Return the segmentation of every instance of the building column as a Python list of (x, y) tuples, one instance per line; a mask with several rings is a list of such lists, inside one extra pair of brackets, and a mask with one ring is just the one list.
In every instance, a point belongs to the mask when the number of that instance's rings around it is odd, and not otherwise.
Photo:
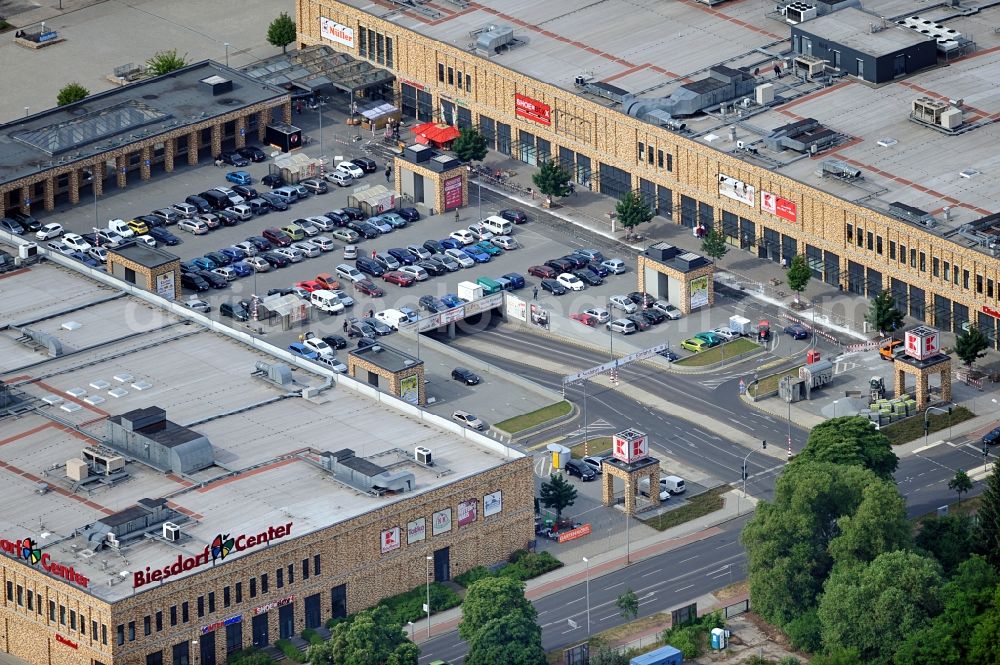
[(221, 154), (222, 132), (222, 126), (219, 122), (211, 126), (211, 156), (214, 158)]
[(200, 141), (200, 132), (196, 130), (188, 133), (188, 138), (187, 161), (190, 166), (194, 166), (198, 165)]
[(948, 402), (952, 402), (952, 387), (951, 364), (950, 361), (940, 373), (940, 377), (941, 395), (942, 401)]
[(614, 475), (608, 473), (601, 474), (602, 490), (602, 502), (604, 506), (611, 506), (614, 500), (613, 491), (613, 483)]
[(916, 396), (917, 410), (922, 412), (926, 409), (929, 402), (929, 385), (928, 376), (925, 372), (920, 374), (916, 383)]
[(69, 172), (68, 188), (69, 200), (71, 204), (78, 204), (80, 197), (79, 193), (80, 175), (80, 169), (75, 168)]
[(0, 189), (0, 217), (6, 216), (6, 205), (7, 197), (9, 190)]
[(234, 123), (234, 139), (236, 148), (243, 148), (246, 144), (246, 118), (243, 116), (239, 116)]
[(55, 180), (54, 176), (49, 176), (44, 182), (44, 209), (49, 212), (53, 211), (55, 207), (54, 203), (55, 191)]
[(176, 139), (167, 139), (164, 143), (164, 165), (165, 171), (169, 173), (174, 171), (174, 161), (176, 149)]
[(625, 500), (624, 511), (626, 516), (629, 517), (634, 516), (636, 511), (636, 505), (637, 483), (635, 477), (630, 473), (625, 483)]
[(152, 148), (148, 146), (143, 148), (142, 149), (140, 155), (141, 159), (140, 166), (140, 173), (142, 181), (149, 180), (151, 176), (151, 172)]
[(265, 108), (258, 113), (258, 126), (257, 130), (258, 136), (258, 141), (263, 142), (266, 136), (266, 128), (269, 123), (270, 125), (271, 120), (272, 108)]
[(116, 174), (118, 187), (121, 189), (125, 188), (127, 184), (128, 155), (121, 155), (116, 158)]
[(291, 124), (292, 120), (292, 103), (290, 99), (283, 106), (283, 117), (285, 123)]
[(661, 502), (659, 496), (660, 492), (659, 487), (659, 482), (660, 478), (659, 467), (657, 467), (650, 473), (649, 482), (650, 493), (649, 497), (654, 506), (658, 508)]
[(29, 186), (22, 186), (20, 189), (20, 200), (18, 201), (18, 205), (24, 214), (30, 214), (30, 200), (31, 191)]
[(105, 162), (101, 161), (92, 165), (92, 174), (91, 185), (93, 188), (95, 196), (99, 196), (103, 195), (103, 189), (104, 179), (106, 172), (106, 167)]
[(906, 373), (896, 365), (893, 372), (894, 376), (894, 396), (898, 398), (904, 394), (906, 382), (905, 377)]

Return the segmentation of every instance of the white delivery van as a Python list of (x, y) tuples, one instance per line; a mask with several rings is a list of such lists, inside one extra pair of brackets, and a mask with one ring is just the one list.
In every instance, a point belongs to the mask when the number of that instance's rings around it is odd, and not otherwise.
[(108, 229), (117, 233), (124, 238), (130, 238), (135, 235), (134, 231), (130, 228), (124, 220), (120, 219), (111, 219), (108, 223)]
[(513, 223), (498, 216), (490, 216), (481, 221), (481, 225), (487, 230), (491, 232), (496, 236), (506, 236), (511, 234), (513, 230)]
[(343, 312), (345, 308), (343, 304), (337, 295), (328, 290), (315, 290), (310, 295), (310, 303), (318, 309), (332, 314), (335, 313)]
[(384, 323), (394, 330), (398, 330), (400, 322), (405, 323), (409, 320), (407, 315), (397, 309), (388, 309), (374, 314), (374, 318)]
[(729, 318), (729, 328), (734, 333), (741, 336), (749, 336), (752, 334), (751, 321), (744, 317), (738, 315), (734, 315)]
[(483, 290), (482, 286), (474, 282), (468, 281), (462, 281), (457, 286), (457, 294), (459, 298), (467, 302), (469, 302), (483, 298)]
[(679, 494), (684, 493), (686, 489), (684, 480), (678, 476), (671, 475), (661, 478), (661, 486), (668, 490), (672, 494)]
[[(650, 485), (649, 477), (640, 479), (638, 486), (639, 493), (643, 496), (650, 497), (649, 485)], [(665, 501), (669, 499), (670, 494), (665, 485), (664, 478), (660, 478), (659, 487), (660, 490), (659, 495), (660, 501)]]

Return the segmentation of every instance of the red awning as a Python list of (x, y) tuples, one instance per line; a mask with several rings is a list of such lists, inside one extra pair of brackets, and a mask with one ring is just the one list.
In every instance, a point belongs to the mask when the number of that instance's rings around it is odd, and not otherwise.
[(449, 143), (459, 137), (460, 133), (458, 129), (450, 125), (439, 123), (428, 122), (414, 127), (410, 130), (416, 135), (417, 142), (423, 144), (428, 144), (432, 143), (439, 146)]

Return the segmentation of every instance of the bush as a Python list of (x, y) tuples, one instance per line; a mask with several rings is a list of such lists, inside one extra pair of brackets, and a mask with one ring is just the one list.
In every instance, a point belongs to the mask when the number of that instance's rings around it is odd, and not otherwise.
[(477, 581), (489, 577), (505, 577), (525, 581), (562, 567), (563, 563), (547, 552), (532, 553), (526, 550), (518, 550), (512, 554), (508, 563), (504, 564), (494, 571), (481, 566), (471, 569), (455, 578), (456, 583), (466, 588)]
[(813, 609), (788, 622), (784, 627), (786, 633), (793, 647), (812, 653), (820, 652), (822, 646), (821, 635), (821, 626), (817, 611)]
[(715, 628), (723, 628), (724, 622), (720, 612), (714, 612), (698, 618), (685, 625), (670, 628), (663, 632), (661, 638), (664, 643), (672, 646), (681, 651), (685, 659), (691, 659), (699, 656), (708, 642), (708, 632)]
[(326, 622), (325, 627), (332, 632), (335, 627), (341, 623), (348, 622), (352, 620), (353, 615), (345, 618), (331, 618)]
[(275, 642), (275, 646), (285, 655), (288, 660), (297, 663), (304, 663), (306, 660), (306, 656), (296, 646), (286, 639), (280, 639)]
[(777, 665), (801, 665), (800, 661), (794, 656), (786, 656), (779, 660)]
[[(383, 599), (380, 604), (388, 609), (394, 621), (399, 624), (404, 626), (411, 621), (415, 622), (424, 617), (423, 604), (427, 602), (427, 591), (424, 585), (407, 592)], [(440, 612), (461, 605), (461, 599), (454, 591), (440, 583), (435, 582), (430, 585), (430, 604), (432, 613)]]
[(310, 628), (305, 628), (301, 634), (302, 638), (306, 640), (310, 645), (321, 644), (325, 641), (314, 629)]
[(467, 588), (476, 582), (482, 579), (493, 576), (495, 574), (484, 566), (477, 566), (455, 577), (454, 581), (462, 587)]
[(227, 662), (233, 665), (270, 665), (275, 661), (267, 654), (252, 647), (247, 647), (230, 655)]

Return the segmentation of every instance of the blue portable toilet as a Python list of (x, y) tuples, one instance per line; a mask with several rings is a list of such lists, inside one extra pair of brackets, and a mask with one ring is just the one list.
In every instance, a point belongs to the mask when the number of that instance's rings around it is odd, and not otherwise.
[(630, 661), (630, 665), (683, 665), (682, 654), (679, 650), (668, 645), (639, 656), (634, 657)]
[(727, 631), (721, 628), (713, 628), (710, 633), (710, 645), (713, 650), (722, 650), (727, 648)]

